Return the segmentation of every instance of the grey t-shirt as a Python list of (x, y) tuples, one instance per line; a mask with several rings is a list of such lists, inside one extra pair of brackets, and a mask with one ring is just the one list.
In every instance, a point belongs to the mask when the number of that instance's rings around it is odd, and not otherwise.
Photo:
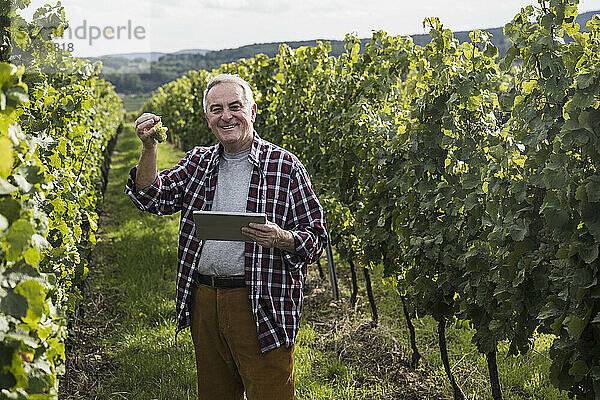
[[(248, 194), (253, 165), (249, 160), (250, 149), (234, 154), (230, 154), (224, 151), (219, 161), (217, 183), (211, 211), (246, 212)], [(220, 276), (244, 275), (244, 256), (245, 242), (206, 240), (203, 245), (198, 265), (198, 270), (200, 274)]]

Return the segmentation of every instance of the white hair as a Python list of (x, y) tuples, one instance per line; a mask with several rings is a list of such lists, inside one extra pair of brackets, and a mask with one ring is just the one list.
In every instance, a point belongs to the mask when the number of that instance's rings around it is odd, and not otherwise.
[(251, 106), (255, 103), (252, 90), (247, 82), (238, 75), (230, 74), (220, 74), (211, 78), (208, 83), (203, 95), (203, 106), (205, 114), (207, 113), (207, 95), (210, 90), (215, 86), (221, 83), (234, 83), (240, 85), (242, 88), (246, 102), (245, 106)]

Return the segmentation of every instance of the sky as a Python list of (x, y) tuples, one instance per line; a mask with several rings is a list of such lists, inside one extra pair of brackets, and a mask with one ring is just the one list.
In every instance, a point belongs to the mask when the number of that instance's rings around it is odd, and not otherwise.
[[(373, 30), (382, 30), (393, 36), (424, 33), (422, 22), (427, 17), (439, 17), (444, 25), (454, 31), (488, 28), (503, 26), (513, 18), (523, 6), (538, 4), (536, 0), (423, 0), (417, 1), (385, 0), (139, 0), (63, 0), (62, 4), (71, 27), (59, 44), (79, 57), (90, 57), (111, 54), (158, 51), (172, 52), (184, 49), (201, 49), (216, 50), (258, 43), (320, 39), (342, 40), (348, 32), (363, 38), (370, 37)], [(600, 10), (600, 0), (579, 0), (579, 12)], [(55, 5), (54, 1), (32, 0), (30, 7), (20, 14), (25, 18), (30, 17), (38, 6), (48, 3)]]

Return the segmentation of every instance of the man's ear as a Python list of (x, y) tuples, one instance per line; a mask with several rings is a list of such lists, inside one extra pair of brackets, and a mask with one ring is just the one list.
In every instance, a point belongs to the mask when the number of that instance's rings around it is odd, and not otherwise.
[(252, 123), (254, 123), (257, 115), (257, 105), (255, 102), (252, 107), (252, 115), (251, 119)]

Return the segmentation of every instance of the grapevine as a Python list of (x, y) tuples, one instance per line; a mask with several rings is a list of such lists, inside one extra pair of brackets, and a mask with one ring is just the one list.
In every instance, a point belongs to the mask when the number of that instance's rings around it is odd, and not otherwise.
[(58, 378), (65, 370), (65, 341), (67, 334), (67, 316), (73, 310), (81, 296), (78, 288), (88, 273), (90, 252), (94, 245), (98, 218), (96, 212), (101, 200), (108, 144), (114, 138), (120, 126), (122, 105), (112, 86), (97, 78), (99, 67), (54, 50), (42, 36), (35, 34), (39, 26), (47, 26), (46, 21), (57, 21), (52, 33), (59, 35), (66, 26), (62, 5), (41, 7), (29, 23), (17, 15), (17, 10), (25, 8), (29, 2), (10, 2), (2, 10), (2, 47), (0, 57), (0, 76), (3, 104), (0, 116), (0, 353), (0, 398), (57, 398)]

